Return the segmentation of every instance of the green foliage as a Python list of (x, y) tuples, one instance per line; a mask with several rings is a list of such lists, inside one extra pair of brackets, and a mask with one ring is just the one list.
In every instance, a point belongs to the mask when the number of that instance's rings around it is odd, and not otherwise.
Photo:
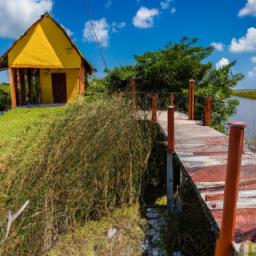
[(196, 98), (195, 100), (196, 104), (196, 118), (203, 120), (204, 112), (205, 96), (211, 96), (213, 101), (212, 106), (213, 106), (212, 119), (212, 126), (221, 131), (225, 131), (224, 130), (223, 122), (226, 122), (231, 115), (235, 113), (236, 107), (239, 103), (237, 100), (229, 99), (232, 94), (232, 89), (237, 83), (243, 79), (243, 74), (233, 74), (232, 69), (237, 62), (233, 62), (228, 65), (220, 69), (210, 68), (207, 73), (197, 85), (195, 90)]
[(117, 91), (126, 90), (129, 84), (129, 82), (130, 78), (134, 76), (136, 73), (135, 67), (133, 66), (125, 66), (123, 67), (117, 67), (113, 69), (114, 70), (108, 72), (107, 76), (105, 78), (105, 82), (109, 92), (113, 92)]
[(107, 90), (106, 84), (104, 79), (99, 79), (95, 77), (93, 77), (89, 82), (89, 86), (90, 87), (86, 88), (85, 95), (87, 96), (91, 96), (96, 95), (94, 96), (101, 94), (106, 94)]
[(256, 90), (233, 90), (232, 93), (232, 95), (236, 96), (241, 97), (252, 99), (256, 99)]
[(6, 217), (9, 210), (16, 212), (26, 200), (30, 200), (30, 204), (20, 217), (13, 224), (8, 238), (0, 248), (0, 255), (40, 255), (51, 248), (61, 235), (73, 230), (79, 225), (83, 224), (88, 220), (94, 220), (103, 217), (117, 207), (129, 205), (138, 200), (143, 177), (151, 150), (152, 142), (151, 123), (136, 120), (129, 109), (129, 103), (122, 97), (115, 96), (111, 97), (102, 97), (92, 102), (88, 96), (76, 104), (65, 107), (61, 114), (48, 117), (43, 124), (36, 125), (35, 132), (31, 132), (16, 143), (11, 151), (0, 158), (0, 182), (1, 186), (0, 197), (0, 239), (2, 239), (7, 226)]
[(201, 62), (212, 53), (212, 48), (206, 47), (208, 48), (193, 45), (198, 41), (195, 39), (189, 39), (184, 37), (179, 44), (169, 43), (164, 49), (154, 52), (148, 52), (140, 56), (134, 56), (137, 62), (136, 67), (136, 74), (139, 79), (139, 88), (148, 91), (159, 91), (180, 92), (184, 89), (187, 88), (188, 80), (192, 78), (199, 81), (206, 74), (207, 70), (211, 67), (211, 63), (203, 64)]
[(128, 88), (129, 80), (132, 76), (136, 75), (137, 79), (137, 90), (142, 91), (154, 91), (162, 93), (170, 92), (178, 94), (176, 98), (176, 104), (182, 107), (185, 112), (187, 104), (184, 99), (183, 95), (188, 93), (188, 81), (192, 78), (196, 80), (196, 100), (195, 115), (197, 119), (203, 120), (204, 112), (205, 96), (212, 96), (214, 103), (214, 110), (213, 114), (212, 125), (220, 130), (223, 130), (223, 121), (227, 120), (229, 116), (235, 112), (235, 108), (238, 102), (231, 100), (225, 101), (232, 95), (232, 88), (236, 86), (239, 81), (243, 79), (243, 75), (233, 73), (234, 62), (217, 70), (207, 59), (211, 54), (213, 50), (211, 47), (203, 47), (197, 45), (197, 40), (185, 37), (178, 43), (169, 43), (165, 48), (155, 52), (148, 52), (140, 56), (135, 56), (136, 64), (132, 66), (117, 68), (107, 74), (106, 81), (107, 86), (113, 91), (126, 89)]
[(3, 84), (0, 84), (0, 111), (3, 111), (10, 108), (11, 107), (11, 103), (10, 90), (9, 84), (5, 83), (1, 83)]

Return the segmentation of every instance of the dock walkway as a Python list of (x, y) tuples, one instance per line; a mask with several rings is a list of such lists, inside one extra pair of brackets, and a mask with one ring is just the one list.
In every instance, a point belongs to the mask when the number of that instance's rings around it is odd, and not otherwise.
[[(199, 122), (189, 120), (185, 114), (175, 112), (175, 151), (186, 171), (191, 178), (209, 211), (220, 229), (223, 208), (224, 190), (226, 171), (228, 144), (228, 137), (212, 128), (200, 125)], [(234, 246), (238, 245), (242, 242), (249, 241), (256, 242), (256, 155), (248, 150), (244, 147), (242, 162), (240, 181), (240, 189), (239, 193), (235, 235), (234, 242)], [(163, 111), (158, 113), (158, 122), (161, 127), (167, 136), (167, 112)]]

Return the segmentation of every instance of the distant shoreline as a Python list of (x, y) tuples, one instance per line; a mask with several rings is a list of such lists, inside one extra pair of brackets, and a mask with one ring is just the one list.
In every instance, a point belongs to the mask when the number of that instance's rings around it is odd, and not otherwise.
[(255, 99), (256, 101), (256, 89), (249, 90), (245, 89), (241, 90), (233, 90), (232, 95), (235, 96), (246, 98), (251, 99)]

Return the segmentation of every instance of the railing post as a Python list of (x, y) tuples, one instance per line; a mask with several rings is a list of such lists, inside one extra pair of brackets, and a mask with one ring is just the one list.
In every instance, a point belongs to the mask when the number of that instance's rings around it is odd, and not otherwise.
[(170, 106), (168, 109), (168, 150), (169, 152), (173, 152), (174, 150), (174, 106)]
[(174, 106), (174, 101), (175, 99), (173, 94), (171, 94), (170, 101), (170, 106)]
[(152, 99), (152, 122), (157, 122), (157, 94), (155, 94), (157, 93), (153, 94)]
[(132, 108), (135, 112), (136, 108), (136, 79), (135, 77), (131, 78), (130, 83), (130, 84), (132, 96)]
[(167, 162), (167, 205), (168, 211), (172, 212), (174, 207), (174, 195), (173, 197), (174, 189), (174, 172), (173, 163), (174, 143), (174, 106), (169, 106), (168, 111), (167, 117), (168, 121), (168, 129), (167, 127), (168, 133), (168, 143)]
[(221, 228), (219, 238), (217, 241), (215, 251), (215, 256), (231, 256), (232, 248), (232, 242), (234, 237), (237, 205), (238, 194), (241, 163), (243, 148), (244, 132), (245, 124), (240, 122), (233, 122), (229, 123), (230, 127), (228, 155), (225, 186), (224, 195), (224, 203)]
[(188, 116), (189, 120), (194, 120), (194, 94), (195, 80), (191, 79), (189, 81), (189, 96), (188, 111)]
[(212, 104), (212, 98), (211, 96), (207, 96), (205, 100), (205, 126), (210, 126), (211, 124), (211, 120)]

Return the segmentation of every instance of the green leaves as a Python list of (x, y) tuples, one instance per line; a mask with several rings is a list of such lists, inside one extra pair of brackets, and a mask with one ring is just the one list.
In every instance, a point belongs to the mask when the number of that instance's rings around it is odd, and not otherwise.
[(204, 111), (204, 106), (205, 96), (212, 96), (215, 105), (214, 109), (219, 110), (218, 114), (213, 114), (213, 125), (221, 125), (222, 121), (227, 120), (228, 116), (234, 113), (236, 104), (234, 102), (230, 103), (224, 102), (226, 98), (230, 97), (232, 92), (231, 88), (237, 85), (237, 83), (243, 79), (243, 75), (234, 73), (233, 68), (236, 63), (235, 61), (217, 70), (207, 59), (213, 52), (213, 47), (198, 46), (198, 40), (194, 38), (183, 37), (179, 43), (170, 43), (164, 48), (154, 52), (147, 52), (142, 55), (135, 55), (136, 64), (132, 66), (121, 67), (115, 68), (107, 74), (105, 81), (110, 91), (123, 90), (128, 88), (129, 80), (132, 76), (136, 75), (137, 79), (137, 90), (142, 91), (149, 91), (181, 93), (188, 89), (188, 82), (191, 78), (196, 80), (196, 118), (203, 119)]

